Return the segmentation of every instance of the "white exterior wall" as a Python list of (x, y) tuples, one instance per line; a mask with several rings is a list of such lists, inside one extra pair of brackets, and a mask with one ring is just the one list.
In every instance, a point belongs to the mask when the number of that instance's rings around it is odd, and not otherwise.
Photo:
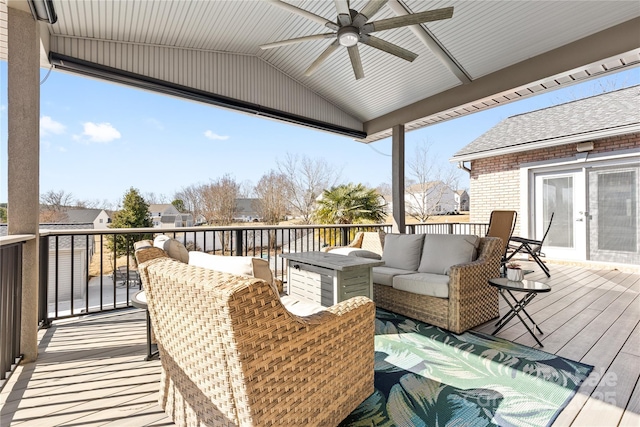
[[(71, 278), (71, 249), (59, 249), (58, 254), (58, 273), (57, 277), (58, 283), (58, 302), (70, 301), (72, 281)], [(74, 249), (74, 255), (73, 264), (74, 268), (73, 275), (73, 295), (75, 300), (84, 300), (85, 296), (85, 289), (87, 277), (86, 273), (87, 265), (86, 254), (84, 248)], [(49, 250), (48, 280), (48, 303), (52, 305), (55, 301), (56, 277), (56, 254), (54, 250)]]
[(102, 210), (99, 215), (98, 215), (94, 221), (94, 229), (106, 229), (110, 223), (110, 218), (106, 211)]

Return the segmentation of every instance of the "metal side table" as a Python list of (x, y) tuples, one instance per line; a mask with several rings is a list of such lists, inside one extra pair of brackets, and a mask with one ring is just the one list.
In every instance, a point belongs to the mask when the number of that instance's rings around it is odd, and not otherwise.
[[(533, 324), (533, 330), (537, 329), (540, 334), (543, 334), (540, 328), (526, 311), (525, 308), (535, 297), (539, 293), (549, 292), (552, 288), (544, 283), (529, 280), (515, 281), (511, 281), (506, 278), (493, 278), (489, 280), (489, 284), (497, 288), (500, 294), (510, 307), (510, 309), (496, 324), (496, 329), (491, 335), (495, 335), (510, 321), (517, 316), (531, 335), (541, 347), (545, 347), (535, 335), (534, 332), (527, 324), (520, 314), (522, 311)], [(519, 301), (513, 293), (514, 292), (524, 292), (525, 294)]]
[(143, 290), (135, 293), (131, 298), (131, 302), (134, 307), (144, 309), (146, 314), (147, 343), (147, 355), (144, 360), (148, 361), (151, 360), (159, 355), (158, 350), (152, 351), (152, 335), (151, 324), (145, 292)]

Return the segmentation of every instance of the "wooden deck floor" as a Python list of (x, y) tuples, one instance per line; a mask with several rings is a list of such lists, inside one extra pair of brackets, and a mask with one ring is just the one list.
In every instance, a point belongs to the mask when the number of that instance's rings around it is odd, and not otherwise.
[[(50, 329), (41, 331), (40, 356), (37, 362), (19, 367), (0, 395), (0, 426), (18, 425), (23, 426), (150, 426), (173, 425), (156, 404), (160, 361), (143, 361), (146, 352), (144, 314), (141, 310), (131, 309), (115, 313), (90, 316), (83, 319), (57, 323)], [(553, 291), (536, 297), (527, 309), (545, 333), (540, 336), (546, 351), (595, 366), (593, 373), (555, 422), (553, 426), (640, 426), (640, 275), (617, 271), (589, 269), (575, 266), (551, 265), (552, 278), (548, 280), (537, 268), (527, 278), (549, 283)], [(500, 332), (499, 336), (529, 346), (537, 344), (517, 320)], [(493, 332), (493, 322), (475, 329), (487, 333)], [(500, 310), (506, 312), (506, 303)]]

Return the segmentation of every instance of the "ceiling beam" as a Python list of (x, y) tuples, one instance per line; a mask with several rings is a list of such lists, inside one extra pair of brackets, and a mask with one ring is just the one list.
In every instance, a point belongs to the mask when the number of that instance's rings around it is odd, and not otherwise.
[[(461, 83), (466, 84), (471, 82), (471, 78), (455, 59), (439, 42), (424, 25), (416, 24), (408, 27), (421, 42), (426, 45), (429, 50), (459, 79)], [(389, 0), (387, 4), (394, 13), (398, 16), (403, 16), (412, 13), (408, 7), (398, 0)]]
[(364, 130), (368, 136), (387, 131), (396, 125), (409, 123), (431, 115), (494, 95), (586, 65), (640, 48), (638, 33), (640, 26), (640, 18), (636, 18), (537, 56), (474, 80), (468, 84), (458, 86), (364, 123)]

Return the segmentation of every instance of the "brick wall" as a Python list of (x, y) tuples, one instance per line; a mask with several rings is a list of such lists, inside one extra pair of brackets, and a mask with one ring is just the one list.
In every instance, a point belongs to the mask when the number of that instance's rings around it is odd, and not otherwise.
[[(520, 165), (526, 163), (575, 157), (576, 151), (576, 143), (555, 147), (532, 150), (527, 152), (517, 153), (475, 160), (471, 162), (470, 189), (470, 222), (488, 223), (491, 210), (517, 210), (518, 218), (514, 235), (520, 235), (520, 171)], [(640, 149), (640, 133), (626, 135), (602, 139), (594, 141), (594, 149), (589, 153), (593, 154), (632, 149)]]

